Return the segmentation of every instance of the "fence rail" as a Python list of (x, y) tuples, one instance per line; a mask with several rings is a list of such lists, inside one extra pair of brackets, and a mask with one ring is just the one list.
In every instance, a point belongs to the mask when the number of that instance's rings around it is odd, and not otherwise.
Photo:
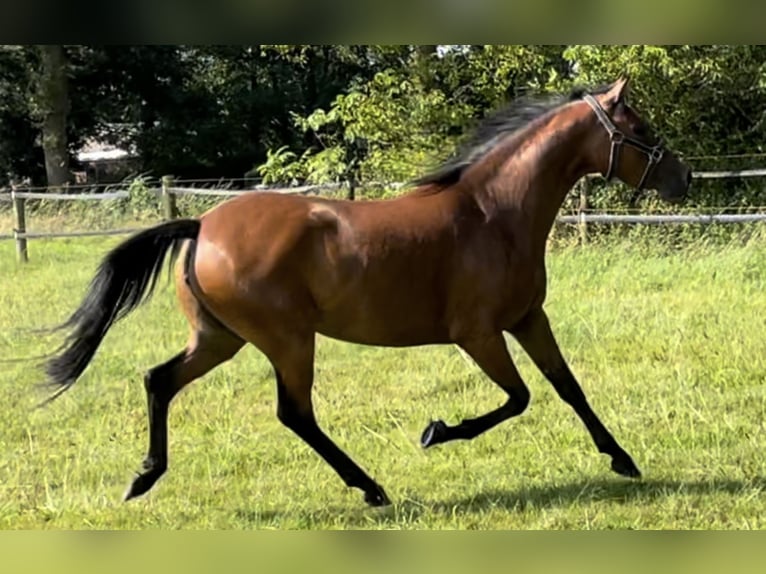
[(766, 221), (766, 213), (736, 214), (727, 214), (723, 213), (713, 214), (662, 214), (652, 215), (630, 214), (607, 214), (582, 212), (578, 215), (565, 215), (557, 218), (557, 222), (570, 224), (589, 223), (634, 224), (702, 224), (725, 223), (740, 223)]
[(128, 191), (122, 191), (107, 193), (80, 193), (76, 194), (35, 192), (28, 192), (12, 190), (8, 197), (12, 202), (16, 199), (26, 199), (70, 201), (97, 200), (95, 201), (114, 199), (125, 199), (129, 197)]
[(98, 236), (105, 236), (129, 234), (138, 232), (147, 228), (143, 227), (133, 227), (129, 228), (125, 228), (101, 230), (66, 231), (48, 232), (31, 232), (17, 233), (9, 236), (10, 238), (23, 239), (58, 238), (72, 238)]
[[(101, 193), (49, 193), (38, 191), (26, 191), (18, 186), (12, 186), (10, 193), (0, 194), (0, 201), (9, 201), (13, 203), (15, 226), (11, 234), (0, 234), (0, 240), (14, 239), (16, 243), (17, 259), (22, 262), (28, 261), (28, 249), (27, 240), (46, 238), (67, 238), (120, 235), (134, 233), (144, 228), (139, 227), (96, 230), (39, 232), (28, 231), (26, 224), (26, 200), (78, 201), (98, 201), (127, 199), (131, 196), (128, 191), (105, 191)], [(579, 185), (579, 204), (576, 215), (560, 215), (556, 221), (561, 224), (573, 224), (578, 225), (582, 244), (587, 241), (587, 224), (638, 224), (651, 225), (674, 224), (720, 224), (757, 222), (766, 221), (766, 213), (654, 214), (626, 214), (592, 213), (587, 208), (588, 193), (593, 177), (585, 177)], [(179, 186), (172, 176), (163, 176), (158, 187), (149, 190), (160, 198), (163, 218), (170, 219), (178, 217), (176, 202), (177, 196), (209, 196), (230, 197), (265, 191), (288, 194), (318, 194), (324, 191), (337, 190), (348, 184), (323, 184), (292, 187), (272, 187), (260, 185), (241, 190), (185, 187)], [(721, 171), (698, 171), (693, 174), (693, 179), (716, 179), (766, 177), (766, 169), (748, 169)], [(405, 184), (393, 183), (387, 187), (402, 188)], [(353, 199), (353, 183), (348, 195)]]
[(715, 171), (702, 171), (694, 172), (693, 178), (698, 179), (715, 179), (738, 178), (761, 177), (766, 176), (766, 169), (747, 169), (745, 170)]

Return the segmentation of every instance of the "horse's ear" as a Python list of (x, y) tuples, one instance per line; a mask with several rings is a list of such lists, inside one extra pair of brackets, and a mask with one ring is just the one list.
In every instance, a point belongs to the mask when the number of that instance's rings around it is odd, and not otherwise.
[(606, 95), (605, 101), (610, 108), (622, 103), (624, 103), (629, 91), (629, 79), (627, 76), (623, 76), (615, 82), (610, 88)]

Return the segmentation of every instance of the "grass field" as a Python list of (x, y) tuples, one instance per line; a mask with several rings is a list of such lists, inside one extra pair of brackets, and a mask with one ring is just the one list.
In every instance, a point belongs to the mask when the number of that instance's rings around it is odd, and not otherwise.
[[(674, 250), (644, 242), (557, 249), (550, 255), (548, 311), (562, 348), (597, 413), (641, 468), (645, 477), (638, 482), (612, 475), (607, 458), (597, 453), (579, 419), (555, 393), (513, 341), (508, 342), (533, 395), (529, 411), (470, 442), (457, 442), (422, 451), (417, 441), (427, 420), (441, 417), (451, 424), (499, 405), (504, 395), (451, 346), (390, 349), (357, 346), (319, 338), (315, 393), (318, 419), (328, 433), (385, 487), (395, 504), (384, 510), (366, 508), (359, 491), (349, 490), (318, 456), (276, 420), (273, 373), (260, 353), (250, 348), (188, 388), (174, 402), (170, 418), (170, 469), (146, 497), (122, 504), (120, 497), (143, 457), (147, 438), (143, 372), (177, 352), (185, 342), (186, 325), (165, 282), (155, 298), (111, 331), (83, 378), (63, 397), (44, 409), (32, 409), (43, 396), (33, 386), (42, 379), (32, 363), (0, 364), (0, 528), (204, 528), (579, 529), (636, 528), (763, 528), (766, 524), (765, 406), (766, 402), (766, 240), (758, 239), (724, 246), (691, 245)], [(60, 339), (23, 331), (60, 322), (78, 303), (101, 255), (120, 239), (32, 241), (30, 264), (16, 265), (12, 242), (0, 242), (0, 359), (30, 356), (51, 350)]]

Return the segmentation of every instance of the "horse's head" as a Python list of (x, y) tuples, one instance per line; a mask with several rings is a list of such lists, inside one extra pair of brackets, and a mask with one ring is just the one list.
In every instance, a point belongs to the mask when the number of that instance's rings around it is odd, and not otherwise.
[(637, 189), (656, 189), (663, 199), (675, 203), (683, 200), (690, 186), (692, 174), (691, 169), (677, 158), (675, 154), (664, 146), (661, 139), (655, 135), (652, 129), (626, 101), (628, 89), (628, 80), (623, 78), (614, 83), (604, 94), (595, 95), (585, 94), (582, 98), (590, 105), (598, 120), (597, 125), (601, 133), (597, 138), (597, 151), (599, 171), (608, 179), (614, 177)]

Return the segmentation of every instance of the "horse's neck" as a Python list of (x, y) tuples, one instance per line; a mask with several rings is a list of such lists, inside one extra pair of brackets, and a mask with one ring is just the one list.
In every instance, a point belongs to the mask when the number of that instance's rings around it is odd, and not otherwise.
[(494, 180), (488, 182), (486, 188), (495, 195), (494, 202), (504, 224), (515, 227), (510, 232), (517, 232), (520, 225), (524, 227), (523, 232), (530, 234), (532, 239), (543, 244), (547, 238), (560, 208), (566, 196), (580, 178), (593, 170), (592, 161), (583, 155), (588, 148), (586, 142), (590, 129), (586, 121), (578, 116), (564, 129), (555, 128), (553, 119), (530, 136), (531, 140), (524, 145), (522, 151), (513, 155), (497, 169)]

